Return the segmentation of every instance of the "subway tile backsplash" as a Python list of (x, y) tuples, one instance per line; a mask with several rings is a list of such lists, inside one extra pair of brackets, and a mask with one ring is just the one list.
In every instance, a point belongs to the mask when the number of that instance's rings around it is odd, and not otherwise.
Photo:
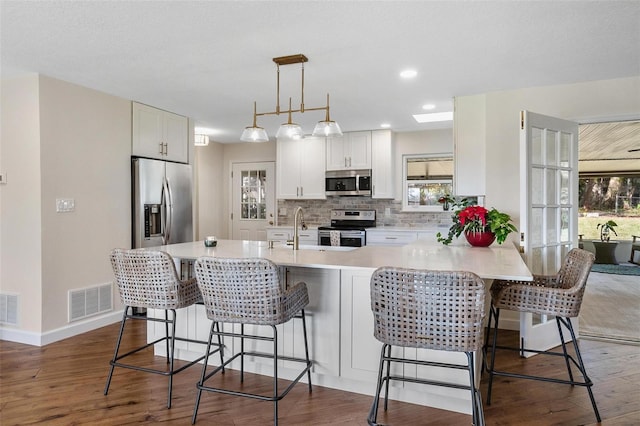
[[(330, 211), (334, 209), (376, 209), (376, 220), (377, 226), (411, 227), (419, 228), (436, 226), (442, 224), (447, 225), (451, 223), (452, 211), (442, 212), (425, 212), (421, 213), (409, 212), (402, 212), (402, 202), (394, 200), (379, 200), (368, 197), (330, 197), (325, 200), (277, 200), (278, 218), (277, 223), (281, 226), (292, 226), (295, 208), (299, 206), (303, 208), (305, 223), (311, 227), (329, 225)], [(385, 208), (390, 208), (390, 215), (385, 215)]]

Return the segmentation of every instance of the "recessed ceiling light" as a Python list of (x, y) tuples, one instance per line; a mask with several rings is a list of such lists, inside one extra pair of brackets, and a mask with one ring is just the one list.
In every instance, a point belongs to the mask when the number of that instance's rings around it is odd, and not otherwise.
[(414, 114), (413, 116), (415, 120), (419, 123), (439, 122), (444, 121), (449, 121), (453, 120), (453, 111), (449, 112), (434, 113), (424, 114)]
[(422, 109), (427, 110), (431, 110), (435, 109), (436, 106), (433, 104), (426, 104), (422, 106)]
[(392, 126), (388, 123), (383, 123), (379, 125), (381, 126), (379, 127), (384, 128), (389, 128)]
[(400, 77), (407, 79), (416, 77), (417, 75), (417, 71), (412, 69), (408, 69), (406, 70), (405, 70), (400, 73)]

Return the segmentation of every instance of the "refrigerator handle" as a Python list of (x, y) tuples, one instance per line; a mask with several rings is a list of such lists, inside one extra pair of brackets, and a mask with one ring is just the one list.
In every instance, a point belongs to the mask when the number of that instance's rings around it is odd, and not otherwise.
[(171, 231), (173, 220), (173, 200), (170, 182), (165, 177), (164, 182), (165, 186), (167, 195), (167, 204), (166, 208), (167, 214), (167, 221), (165, 230), (166, 244), (170, 244), (171, 238)]

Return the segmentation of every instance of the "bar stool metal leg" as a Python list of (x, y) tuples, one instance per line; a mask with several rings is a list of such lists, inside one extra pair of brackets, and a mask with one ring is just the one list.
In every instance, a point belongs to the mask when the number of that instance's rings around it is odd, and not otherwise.
[(391, 360), (390, 362), (392, 346), (388, 344), (387, 348), (387, 352), (386, 373), (385, 394), (384, 406), (384, 410), (387, 411), (388, 407), (389, 384), (390, 382), (390, 370)]
[(488, 368), (489, 376), (489, 380), (487, 392), (487, 405), (491, 405), (491, 398), (492, 386), (494, 375), (495, 360), (496, 356), (497, 339), (499, 318), (500, 309), (495, 308), (491, 306), (489, 311), (493, 312), (494, 325), (491, 356), (490, 367)]
[(368, 419), (368, 424), (374, 426), (372, 425), (377, 425), (377, 417), (379, 402), (383, 379), (384, 356), (387, 344), (383, 344), (380, 355), (379, 371), (378, 376), (376, 391), (372, 407), (371, 407)]
[(124, 330), (128, 312), (129, 306), (125, 306), (117, 340), (116, 345), (114, 352), (114, 355), (110, 364), (110, 369), (104, 391), (104, 395), (107, 395), (110, 385), (112, 377), (115, 367), (115, 363), (118, 357), (118, 354)]
[(583, 375), (584, 382), (588, 383), (587, 389), (592, 406), (598, 423), (602, 422), (593, 393), (592, 388), (592, 384), (591, 380), (588, 376), (584, 364), (579, 347), (571, 321), (567, 318), (565, 325), (568, 329), (571, 335), (573, 345), (581, 374)]
[[(176, 315), (176, 311), (172, 309), (171, 331), (170, 342), (170, 358), (169, 363), (170, 365), (169, 370), (170, 372), (169, 376), (168, 395), (167, 408), (171, 408), (173, 378), (174, 366), (175, 342)], [(168, 321), (168, 310), (165, 310), (165, 317)]]
[[(308, 345), (307, 334), (306, 321), (305, 312), (303, 308), (301, 311), (301, 316), (303, 328), (304, 341), (305, 349), (305, 356), (308, 364), (310, 362)], [(309, 393), (310, 392), (311, 394), (312, 390), (311, 373), (310, 368), (307, 372)]]
[[(563, 334), (560, 318), (556, 316), (556, 321), (559, 335), (565, 361), (570, 381), (572, 382), (574, 381), (571, 367), (570, 366), (570, 359), (567, 351), (566, 344)], [(573, 383), (571, 386), (574, 387)]]
[[(192, 418), (192, 424), (195, 424), (196, 419), (200, 401), (201, 400), (202, 390), (201, 386), (202, 386), (205, 380), (206, 372), (210, 351), (211, 346), (215, 328), (218, 323), (212, 322), (210, 329), (206, 352), (205, 359), (204, 357), (200, 380), (197, 387), (197, 392), (196, 401)], [(218, 341), (220, 346), (221, 360), (222, 362), (222, 348), (220, 339), (220, 335), (218, 333)], [(222, 368), (224, 368), (224, 364), (225, 363), (221, 362)], [(219, 325), (218, 330), (219, 332)]]

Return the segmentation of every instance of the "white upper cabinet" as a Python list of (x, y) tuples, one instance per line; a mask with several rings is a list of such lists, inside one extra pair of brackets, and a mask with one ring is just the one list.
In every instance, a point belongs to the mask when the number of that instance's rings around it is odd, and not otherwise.
[(326, 170), (346, 170), (371, 169), (372, 165), (371, 156), (371, 138), (372, 132), (368, 131), (354, 132), (345, 133), (340, 137), (328, 137), (326, 143)]
[(325, 137), (306, 137), (300, 140), (282, 139), (277, 139), (276, 184), (276, 198), (281, 199), (325, 199)]
[(133, 102), (133, 123), (132, 146), (132, 155), (136, 156), (188, 163), (189, 133), (188, 118), (139, 103)]
[(371, 145), (372, 193), (372, 198), (377, 199), (392, 199), (395, 195), (394, 176), (395, 178), (395, 162), (393, 133), (389, 130), (377, 130), (371, 132)]

